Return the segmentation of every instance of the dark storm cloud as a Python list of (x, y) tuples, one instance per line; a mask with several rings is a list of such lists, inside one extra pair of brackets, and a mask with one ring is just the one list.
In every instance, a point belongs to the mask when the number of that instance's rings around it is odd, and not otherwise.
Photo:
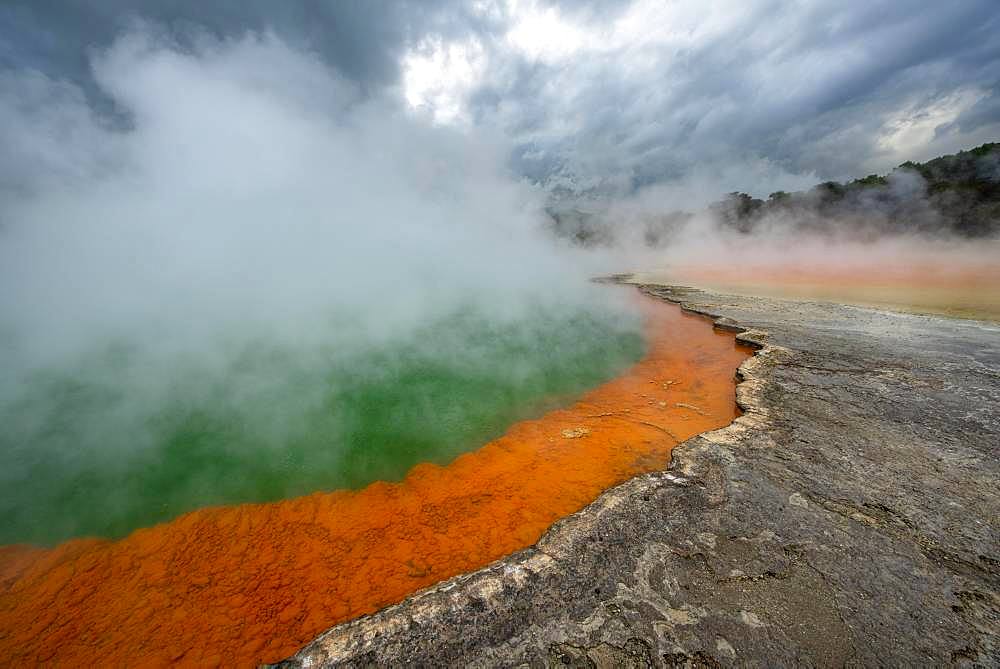
[[(584, 175), (627, 190), (686, 173), (692, 166), (763, 159), (790, 174), (812, 174), (819, 178), (840, 178), (866, 170), (883, 170), (908, 158), (921, 159), (992, 138), (974, 131), (996, 131), (1000, 116), (995, 94), (973, 101), (996, 87), (1000, 76), (1000, 5), (988, 0), (938, 4), (886, 2), (808, 3), (761, 2), (715, 3), (716, 14), (730, 12), (736, 19), (702, 36), (668, 35), (659, 43), (638, 47), (626, 42), (555, 62), (501, 68), (474, 98), (478, 119), (493, 118), (535, 146), (542, 142), (548, 154), (531, 152), (547, 165), (562, 165), (577, 178)], [(545, 133), (568, 119), (578, 123), (573, 134)], [(917, 132), (922, 123), (933, 123), (935, 110), (945, 117), (939, 127)], [(670, 27), (649, 22), (648, 31), (670, 31)], [(697, 32), (699, 20), (680, 29)], [(525, 99), (525, 104), (512, 106), (506, 100)]]
[(190, 0), (154, 1), (137, 3), (127, 0), (12, 0), (0, 7), (0, 24), (4, 45), (0, 53), (0, 64), (6, 67), (32, 67), (51, 75), (86, 81), (91, 51), (105, 48), (136, 19), (152, 22), (182, 41), (185, 37), (203, 30), (216, 37), (238, 37), (249, 31), (272, 31), (291, 45), (315, 51), (346, 76), (362, 84), (381, 85), (395, 80), (398, 74), (398, 61), (408, 41), (430, 30), (448, 33), (459, 23), (464, 31), (471, 24), (461, 3), (438, 0), (407, 2), (379, 0), (307, 0), (303, 2), (272, 2), (268, 0)]
[[(474, 43), (483, 55), (474, 83), (456, 94), (466, 110), (461, 119), (480, 129), (503, 132), (517, 145), (511, 162), (516, 170), (551, 187), (619, 193), (685, 178), (695, 171), (720, 175), (742, 165), (759, 166), (761, 189), (884, 170), (907, 159), (920, 160), (996, 138), (1000, 125), (1000, 5), (994, 0), (937, 3), (872, 0), (831, 3), (758, 0), (706, 3), (599, 0), (522, 1), (519, 7), (503, 3), (442, 0), (431, 2), (318, 1), (304, 2), (127, 2), (123, 0), (43, 2), (7, 2), (0, 10), (0, 62), (7, 70), (28, 67), (82, 84), (91, 95), (88, 54), (107, 45), (136, 17), (155, 24), (181, 41), (200, 30), (218, 36), (239, 36), (248, 31), (271, 31), (294, 48), (309, 49), (366, 91), (376, 92), (401, 83), (404, 54), (418, 45)], [(510, 36), (527, 14), (550, 10), (579, 36), (561, 52), (560, 36), (547, 27), (537, 31), (527, 51)]]

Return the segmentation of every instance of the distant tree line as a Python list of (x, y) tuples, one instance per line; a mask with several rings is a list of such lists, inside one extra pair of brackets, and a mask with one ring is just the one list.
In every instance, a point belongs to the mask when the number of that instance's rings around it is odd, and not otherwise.
[(779, 191), (762, 200), (741, 192), (730, 193), (721, 201), (712, 204), (709, 209), (719, 224), (744, 233), (752, 233), (766, 226), (781, 225), (821, 233), (845, 229), (876, 234), (897, 233), (952, 234), (971, 238), (1000, 235), (1000, 143), (988, 143), (974, 149), (936, 158), (925, 163), (905, 162), (885, 176), (874, 174), (845, 183), (824, 182), (807, 191), (789, 193)]
[[(988, 143), (974, 149), (936, 158), (925, 163), (905, 162), (886, 175), (871, 175), (844, 183), (832, 181), (821, 183), (806, 191), (771, 193), (765, 201), (743, 192), (733, 192), (708, 207), (709, 216), (721, 228), (749, 234), (776, 229), (832, 235), (875, 236), (910, 233), (936, 236), (955, 235), (970, 238), (1000, 236), (1000, 143)], [(623, 236), (622, 223), (607, 212), (552, 208), (549, 212), (553, 232), (584, 246), (601, 246), (613, 244)], [(694, 213), (678, 211), (664, 213), (647, 211), (630, 217), (628, 234), (650, 247), (663, 246), (694, 217)]]

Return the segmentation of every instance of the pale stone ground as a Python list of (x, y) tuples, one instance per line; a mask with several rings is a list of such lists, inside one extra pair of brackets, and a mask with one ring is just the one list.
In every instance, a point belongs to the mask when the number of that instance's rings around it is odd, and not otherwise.
[(1000, 327), (987, 323), (887, 312), (820, 302), (788, 301), (647, 286), (645, 291), (722, 319), (724, 327), (749, 329), (739, 337), (763, 349), (742, 366), (738, 398), (746, 413), (730, 426), (684, 442), (665, 471), (639, 477), (609, 491), (586, 509), (556, 524), (537, 545), (472, 574), (454, 578), (373, 615), (333, 628), (286, 662), (286, 666), (695, 666), (1000, 666)]

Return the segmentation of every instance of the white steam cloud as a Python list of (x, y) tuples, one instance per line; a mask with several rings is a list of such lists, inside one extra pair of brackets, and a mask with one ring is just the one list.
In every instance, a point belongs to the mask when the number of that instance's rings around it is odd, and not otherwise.
[(0, 411), (6, 429), (0, 441), (0, 541), (54, 541), (81, 534), (116, 536), (202, 505), (263, 500), (398, 477), (419, 460), (445, 461), (564, 394), (579, 392), (631, 362), (641, 349), (638, 312), (612, 291), (586, 280), (601, 269), (599, 257), (554, 241), (545, 227), (544, 194), (509, 174), (505, 143), (422, 122), (398, 101), (368, 97), (313, 57), (267, 34), (222, 42), (204, 36), (186, 49), (140, 26), (91, 59), (101, 103), (69, 84), (26, 71), (0, 75), (0, 142), (8, 149), (0, 167)]
[(0, 311), (5, 345), (26, 366), (51, 361), (111, 336), (130, 336), (182, 348), (238, 326), (248, 332), (309, 337), (316, 320), (348, 312), (369, 338), (412, 327), (472, 299), (500, 317), (536, 302), (585, 303), (595, 295), (582, 279), (595, 270), (592, 261), (543, 239), (541, 194), (506, 173), (504, 145), (449, 129), (427, 126), (385, 100), (369, 99), (311, 55), (295, 50), (269, 34), (221, 42), (204, 37), (186, 52), (146, 27), (137, 28), (91, 60), (96, 82), (116, 107), (113, 115), (95, 113), (79, 89), (30, 71), (4, 75), (0, 82), (0, 138), (10, 159), (0, 163)]

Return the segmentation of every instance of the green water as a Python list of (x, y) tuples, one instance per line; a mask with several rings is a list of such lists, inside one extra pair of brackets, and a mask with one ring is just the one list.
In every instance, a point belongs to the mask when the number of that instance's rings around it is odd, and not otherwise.
[(116, 537), (205, 505), (281, 499), (320, 490), (358, 488), (375, 480), (399, 480), (417, 462), (447, 463), (456, 456), (502, 434), (512, 422), (540, 414), (611, 377), (642, 356), (643, 346), (636, 317), (549, 309), (501, 324), (470, 311), (455, 313), (406, 336), (364, 344), (358, 336), (345, 343), (333, 327), (324, 345), (256, 340), (226, 347), (223, 353), (152, 358), (139, 347), (117, 342), (61, 368), (36, 370), (20, 381), (0, 405), (0, 543), (25, 542), (49, 544), (74, 536)]

